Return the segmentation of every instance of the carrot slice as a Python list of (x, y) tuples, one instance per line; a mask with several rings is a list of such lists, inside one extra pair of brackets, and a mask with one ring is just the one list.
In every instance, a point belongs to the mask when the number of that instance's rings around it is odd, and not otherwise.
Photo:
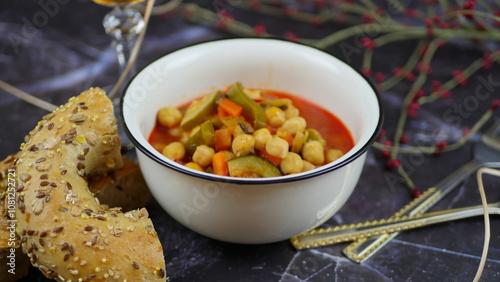
[(217, 109), (217, 113), (220, 118), (221, 118), (225, 117), (229, 115), (222, 107), (218, 106)]
[(231, 136), (231, 132), (228, 128), (225, 128), (221, 129), (215, 130), (215, 143), (214, 148), (216, 152), (217, 152), (229, 149), (231, 146), (232, 139)]
[(228, 158), (226, 153), (224, 152), (218, 152), (213, 155), (212, 159), (212, 163), (213, 169), (214, 174), (224, 176), (228, 176)]
[(260, 156), (265, 159), (267, 160), (276, 166), (279, 167), (282, 160), (281, 158), (273, 156), (268, 153), (267, 152), (264, 147), (264, 149), (260, 150), (259, 151)]
[(227, 113), (233, 117), (237, 117), (241, 115), (243, 110), (243, 109), (241, 106), (226, 98), (223, 98), (219, 103), (219, 107), (220, 107)]
[(290, 147), (291, 146), (292, 146), (294, 136), (289, 133), (289, 132), (281, 128), (277, 130), (276, 135), (281, 138), (287, 141)]

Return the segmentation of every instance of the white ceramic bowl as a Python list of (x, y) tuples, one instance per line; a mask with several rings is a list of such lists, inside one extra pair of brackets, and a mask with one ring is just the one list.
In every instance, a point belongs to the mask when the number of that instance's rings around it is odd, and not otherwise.
[[(144, 176), (155, 198), (170, 215), (187, 227), (206, 236), (223, 241), (242, 243), (265, 243), (283, 240), (320, 225), (335, 214), (343, 205), (351, 194), (359, 178), (363, 167), (367, 149), (371, 146), (380, 128), (382, 118), (379, 98), (372, 86), (357, 72), (338, 59), (322, 51), (299, 44), (270, 39), (229, 39), (199, 44), (179, 50), (160, 58), (139, 72), (128, 86), (122, 99), (122, 110), (125, 129), (132, 142), (136, 145), (138, 158)], [(193, 170), (169, 160), (151, 146), (147, 139), (155, 124), (156, 113), (163, 106), (177, 106), (216, 89), (224, 88), (238, 80), (245, 86), (277, 90), (303, 97), (327, 109), (341, 119), (351, 132), (355, 142), (354, 148), (335, 162), (304, 173), (271, 178), (245, 179), (218, 176)]]

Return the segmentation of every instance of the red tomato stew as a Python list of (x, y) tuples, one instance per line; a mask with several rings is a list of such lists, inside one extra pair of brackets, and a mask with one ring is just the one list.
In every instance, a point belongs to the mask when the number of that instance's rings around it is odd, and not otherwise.
[(166, 106), (158, 111), (156, 124), (149, 137), (150, 144), (168, 158), (193, 169), (224, 176), (243, 177), (270, 177), (298, 173), (316, 168), (336, 160), (348, 151), (354, 146), (354, 141), (348, 129), (336, 116), (324, 109), (302, 98), (281, 92), (261, 89), (246, 89), (240, 83), (236, 83), (226, 90), (214, 92), (179, 107)]

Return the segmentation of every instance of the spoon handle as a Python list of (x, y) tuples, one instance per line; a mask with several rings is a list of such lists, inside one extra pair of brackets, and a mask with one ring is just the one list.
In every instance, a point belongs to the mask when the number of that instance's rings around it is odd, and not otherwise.
[[(484, 209), (481, 205), (467, 207), (431, 212), (423, 214), (407, 215), (399, 217), (393, 217), (385, 219), (345, 225), (323, 228), (314, 229), (292, 238), (291, 241), (295, 248), (302, 249), (325, 246), (344, 242), (353, 241), (358, 239), (407, 230), (438, 223), (451, 221), (485, 214)], [(500, 214), (500, 209), (497, 203), (488, 205), (488, 213)]]
[[(468, 177), (484, 164), (481, 161), (474, 159), (460, 167), (441, 181), (434, 187), (428, 189), (423, 193), (393, 215), (392, 217), (410, 216), (416, 214), (425, 212), (436, 203), (451, 191), (457, 187), (462, 181)], [(343, 251), (348, 258), (359, 263), (367, 259), (373, 255), (384, 246), (393, 238), (397, 236), (397, 232), (392, 233), (386, 233), (382, 235), (363, 238), (349, 244)]]

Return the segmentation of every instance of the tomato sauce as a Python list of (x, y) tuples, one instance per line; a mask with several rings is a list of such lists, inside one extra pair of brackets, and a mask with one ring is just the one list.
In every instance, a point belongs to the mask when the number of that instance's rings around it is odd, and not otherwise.
[[(293, 105), (299, 109), (301, 115), (307, 122), (307, 127), (316, 129), (323, 137), (327, 143), (327, 148), (336, 149), (341, 150), (344, 154), (350, 150), (354, 145), (354, 141), (351, 134), (348, 129), (340, 119), (325, 109), (305, 99), (287, 93), (270, 90), (264, 90), (263, 98), (266, 99), (287, 98), (292, 100)], [(164, 146), (172, 142), (180, 140), (179, 138), (170, 134), (170, 128), (163, 126), (157, 121), (155, 126), (150, 135), (148, 140), (160, 153)]]
[(320, 132), (327, 143), (328, 148), (341, 150), (344, 154), (354, 147), (354, 141), (350, 132), (348, 129), (340, 119), (325, 109), (305, 99), (289, 94), (277, 91), (267, 90), (268, 93), (279, 98), (287, 98), (292, 100), (293, 105), (299, 109), (301, 115), (307, 122), (307, 126), (310, 128), (314, 128)]

